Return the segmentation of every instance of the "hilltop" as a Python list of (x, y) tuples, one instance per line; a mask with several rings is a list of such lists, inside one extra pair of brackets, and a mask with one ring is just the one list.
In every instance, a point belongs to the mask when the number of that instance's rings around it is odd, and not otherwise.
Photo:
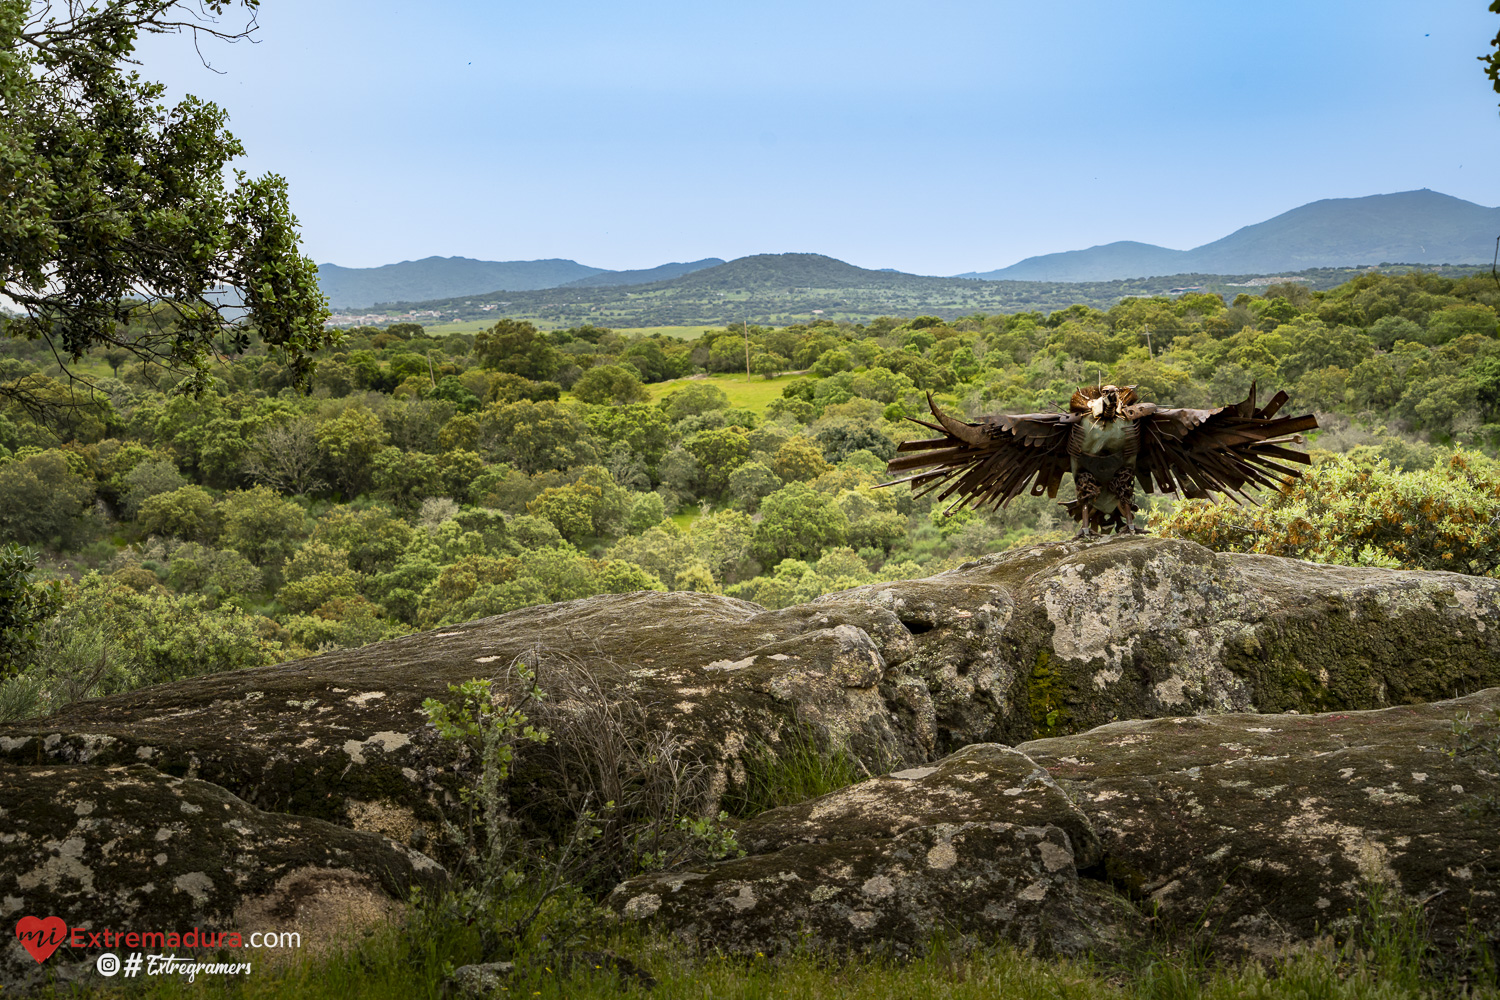
[(726, 263), (723, 259), (714, 257), (686, 263), (673, 262), (653, 268), (619, 271), (603, 271), (568, 283), (565, 287), (605, 287), (623, 285), (646, 284), (667, 280), (707, 268), (711, 268)]

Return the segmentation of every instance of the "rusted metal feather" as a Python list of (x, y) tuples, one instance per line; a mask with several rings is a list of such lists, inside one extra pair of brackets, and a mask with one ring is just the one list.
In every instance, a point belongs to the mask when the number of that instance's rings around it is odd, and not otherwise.
[[(1255, 385), (1243, 401), (1214, 409), (1164, 408), (1138, 399), (1133, 387), (1083, 386), (1071, 398), (1069, 412), (990, 415), (970, 424), (940, 410), (929, 393), (928, 401), (935, 423), (913, 418), (914, 422), (940, 433), (941, 437), (903, 441), (887, 470), (913, 474), (881, 485), (909, 483), (919, 497), (937, 491), (938, 500), (952, 501), (948, 512), (987, 505), (999, 507), (1022, 495), (1056, 497), (1064, 474), (1091, 474), (1089, 468), (1129, 468), (1142, 491), (1206, 499), (1215, 493), (1255, 503), (1247, 489), (1275, 489), (1283, 479), (1301, 474), (1285, 463), (1310, 464), (1306, 455), (1285, 445), (1301, 443), (1300, 433), (1318, 428), (1314, 415), (1276, 417), (1290, 399), (1284, 390), (1258, 408)], [(1122, 432), (1104, 433), (1115, 419), (1127, 423)], [(1075, 517), (1086, 518), (1078, 500), (1067, 505)], [(1120, 509), (1130, 508), (1121, 524), (1129, 524), (1133, 503), (1128, 496)]]

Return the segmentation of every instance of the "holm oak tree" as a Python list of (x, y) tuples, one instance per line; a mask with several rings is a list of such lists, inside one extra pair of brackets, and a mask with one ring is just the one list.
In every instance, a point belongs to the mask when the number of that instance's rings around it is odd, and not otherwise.
[[(313, 352), (339, 336), (323, 327), (329, 312), (312, 262), (300, 253), (297, 221), (289, 210), (286, 180), (272, 173), (255, 179), (225, 168), (245, 150), (226, 128), (227, 114), (214, 104), (188, 95), (170, 108), (163, 101), (165, 88), (134, 71), (132, 54), (142, 33), (190, 33), (196, 42), (246, 40), (256, 29), (257, 0), (0, 0), (0, 292), (26, 314), (5, 325), (8, 335), (44, 339), (65, 369), (96, 348), (126, 351), (186, 376), (184, 390), (202, 389), (214, 358), (245, 350), (252, 327), (301, 380), (311, 373)], [(0, 393), (37, 411), (48, 407), (9, 382)], [(227, 25), (223, 18), (238, 14), (246, 20)]]

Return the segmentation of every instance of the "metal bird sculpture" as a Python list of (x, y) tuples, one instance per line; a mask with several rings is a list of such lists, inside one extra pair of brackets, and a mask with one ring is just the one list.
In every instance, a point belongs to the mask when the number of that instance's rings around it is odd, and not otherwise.
[(911, 419), (943, 436), (903, 442), (888, 466), (889, 473), (918, 472), (882, 485), (909, 482), (919, 496), (941, 488), (938, 500), (957, 497), (945, 513), (991, 504), (997, 509), (1023, 493), (1056, 497), (1063, 474), (1073, 474), (1077, 499), (1061, 504), (1079, 524), (1078, 534), (1145, 531), (1135, 524), (1135, 484), (1145, 492), (1213, 499), (1212, 493), (1238, 494), (1253, 504), (1247, 486), (1277, 488), (1276, 476), (1300, 476), (1301, 472), (1280, 462), (1311, 463), (1307, 455), (1284, 446), (1303, 441), (1298, 432), (1317, 429), (1316, 416), (1275, 417), (1290, 397), (1283, 391), (1257, 409), (1255, 385), (1244, 402), (1213, 409), (1163, 408), (1138, 400), (1134, 386), (1097, 385), (1081, 388), (1072, 395), (1069, 412), (991, 415), (971, 424), (944, 413), (927, 397), (936, 423)]

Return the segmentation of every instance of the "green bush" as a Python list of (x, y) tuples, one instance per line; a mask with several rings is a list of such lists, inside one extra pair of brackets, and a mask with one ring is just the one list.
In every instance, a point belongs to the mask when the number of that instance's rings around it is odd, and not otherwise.
[(589, 369), (575, 382), (571, 390), (575, 397), (585, 403), (623, 405), (648, 401), (651, 395), (641, 381), (635, 368), (621, 365), (600, 365)]
[(0, 538), (25, 544), (45, 544), (55, 539), (69, 541), (79, 522), (79, 518), (95, 496), (95, 484), (75, 472), (64, 452), (55, 449), (26, 454), (23, 448), (22, 457), (0, 463)]
[(40, 626), (54, 615), (62, 603), (57, 583), (43, 584), (34, 579), (37, 557), (31, 550), (12, 542), (0, 547), (0, 678), (16, 673), (28, 665), (38, 649)]
[(1459, 451), (1425, 472), (1401, 473), (1383, 460), (1371, 466), (1350, 455), (1327, 460), (1265, 498), (1263, 506), (1249, 507), (1194, 501), (1177, 504), (1170, 514), (1153, 514), (1152, 528), (1168, 536), (1188, 539), (1219, 551), (1254, 552), (1338, 564), (1449, 571), (1492, 576), (1500, 565), (1500, 475), (1481, 469), (1482, 462)]
[(187, 485), (171, 491), (154, 495), (142, 502), (138, 514), (138, 523), (145, 533), (210, 544), (217, 539), (220, 529), (219, 517), (214, 498), (210, 492), (199, 485)]

